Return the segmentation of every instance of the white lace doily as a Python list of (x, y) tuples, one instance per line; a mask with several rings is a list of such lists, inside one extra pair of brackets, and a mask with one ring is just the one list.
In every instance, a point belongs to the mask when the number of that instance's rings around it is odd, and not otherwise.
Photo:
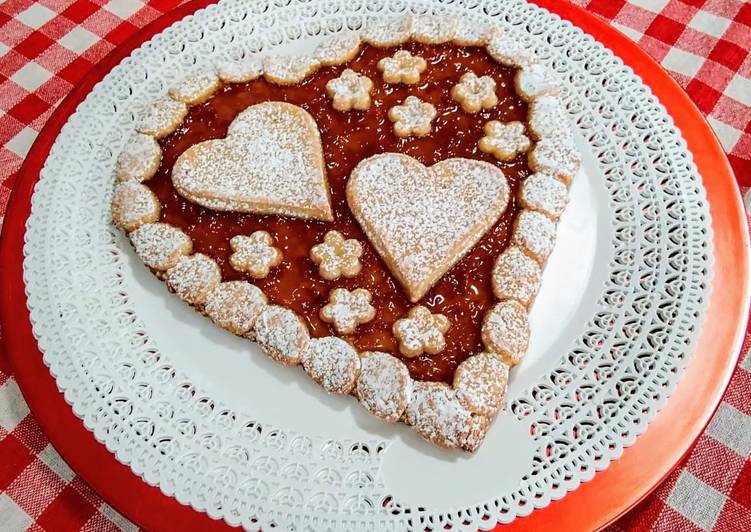
[[(420, 2), (283, 0), (250, 2), (228, 0), (195, 13), (143, 44), (96, 86), (62, 130), (42, 171), (27, 226), (24, 269), (31, 318), (40, 349), (68, 402), (101, 442), (148, 483), (207, 514), (250, 528), (294, 530), (419, 529), (486, 530), (549, 504), (605, 468), (644, 430), (678, 382), (700, 328), (711, 277), (711, 229), (704, 191), (684, 141), (664, 109), (634, 73), (594, 39), (542, 9), (518, 1)], [(498, 417), (483, 447), (472, 457), (435, 449), (403, 427), (392, 427), (371, 419), (347, 398), (329, 398), (296, 370), (272, 365), (251, 343), (227, 335), (174, 298), (144, 268), (108, 220), (114, 165), (138, 107), (164, 93), (176, 74), (250, 54), (309, 47), (310, 41), (338, 31), (358, 31), (366, 18), (406, 13), (449, 12), (502, 22), (562, 76), (566, 101), (586, 163), (571, 190), (572, 197), (531, 318), (533, 340), (527, 360), (513, 372), (507, 410)]]

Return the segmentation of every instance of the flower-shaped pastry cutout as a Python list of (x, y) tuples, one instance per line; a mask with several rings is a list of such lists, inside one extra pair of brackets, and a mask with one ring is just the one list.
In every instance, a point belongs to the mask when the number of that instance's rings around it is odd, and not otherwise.
[(476, 113), (482, 109), (489, 109), (497, 105), (498, 99), (495, 92), (496, 86), (495, 80), (489, 76), (478, 77), (474, 72), (467, 72), (460, 78), (460, 82), (453, 87), (451, 91), (451, 97), (461, 105), (463, 110), (468, 113)]
[(485, 136), (481, 138), (478, 144), (481, 151), (492, 154), (497, 159), (503, 161), (507, 161), (515, 157), (518, 153), (527, 151), (530, 147), (531, 143), (525, 132), (525, 126), (520, 122), (516, 121), (514, 122), (504, 123), (497, 121), (490, 121), (484, 126)]
[(310, 258), (319, 268), (319, 275), (325, 280), (335, 280), (342, 276), (349, 278), (354, 277), (361, 271), (362, 266), (360, 261), (363, 251), (362, 245), (355, 239), (345, 239), (339, 231), (331, 230), (325, 236), (323, 242), (312, 247), (310, 253)]
[(280, 264), (283, 256), (280, 250), (273, 246), (273, 239), (267, 231), (257, 231), (248, 236), (240, 235), (233, 237), (230, 241), (230, 245), (234, 253), (230, 257), (230, 264), (235, 270), (248, 273), (252, 277), (259, 279), (267, 277), (271, 268)]
[(372, 81), (368, 78), (350, 69), (345, 69), (338, 78), (334, 78), (327, 82), (325, 90), (327, 95), (333, 100), (333, 108), (339, 111), (348, 111), (352, 109), (365, 110), (369, 108), (371, 102), (370, 95), (373, 85)]
[(320, 310), (320, 318), (327, 323), (332, 323), (339, 334), (352, 334), (358, 325), (371, 321), (375, 316), (375, 309), (371, 304), (371, 295), (368, 290), (360, 288), (351, 291), (344, 288), (336, 288), (329, 293), (329, 303)]
[(426, 61), (421, 57), (412, 55), (409, 51), (403, 50), (399, 50), (391, 57), (385, 57), (378, 62), (377, 67), (383, 74), (383, 78), (386, 83), (397, 84), (395, 83), (414, 84), (419, 83), (420, 75), (427, 67)]
[(396, 135), (403, 138), (411, 136), (420, 137), (428, 136), (432, 128), (432, 122), (438, 113), (432, 104), (425, 102), (414, 96), (408, 96), (402, 104), (392, 107), (388, 113), (388, 117), (394, 124), (394, 131)]
[(409, 310), (408, 317), (397, 320), (393, 326), (393, 332), (398, 341), (401, 354), (408, 357), (416, 357), (424, 353), (431, 355), (437, 354), (444, 349), (446, 344), (444, 334), (448, 331), (450, 324), (448, 318), (441, 314), (432, 314), (427, 308), (418, 305)]

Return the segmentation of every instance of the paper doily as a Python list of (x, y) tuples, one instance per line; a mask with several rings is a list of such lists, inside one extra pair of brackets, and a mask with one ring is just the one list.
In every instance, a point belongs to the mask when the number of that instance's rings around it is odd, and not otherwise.
[[(488, 529), (550, 503), (606, 467), (643, 431), (678, 382), (700, 325), (711, 277), (711, 228), (704, 191), (682, 137), (663, 108), (628, 67), (590, 37), (542, 9), (516, 1), (455, 3), (363, 1), (291, 1), (221, 2), (175, 24), (140, 47), (98, 84), (62, 130), (41, 173), (27, 226), (24, 269), (34, 332), (46, 362), (75, 412), (117, 458), (163, 492), (231, 524), (267, 530), (440, 529), (449, 524), (456, 530)], [(135, 278), (127, 261), (131, 251), (108, 222), (114, 163), (139, 106), (166, 92), (177, 72), (209, 67), (224, 60), (298, 46), (332, 32), (359, 30), (366, 18), (406, 13), (448, 12), (505, 24), (563, 78), (564, 98), (585, 155), (589, 180), (604, 193), (596, 208), (605, 228), (597, 236), (601, 280), (585, 309), (588, 315), (569, 332), (573, 345), (546, 346), (547, 358), (513, 376), (507, 412), (494, 429), (519, 428), (526, 454), (515, 482), (467, 505), (446, 504), (426, 493), (426, 504), (405, 503), (384, 474), (384, 457), (394, 445), (375, 429), (370, 438), (334, 438), (285, 427), (261, 406), (240, 410), (202, 386), (180, 353), (159, 350), (154, 320), (145, 320), (133, 296), (145, 275)], [(469, 467), (460, 460), (444, 467)], [(485, 446), (497, 445), (491, 434)]]

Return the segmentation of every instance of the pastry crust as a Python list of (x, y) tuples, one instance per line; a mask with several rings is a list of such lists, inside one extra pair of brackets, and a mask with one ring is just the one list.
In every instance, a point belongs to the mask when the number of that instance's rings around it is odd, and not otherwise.
[(519, 191), (518, 198), (522, 206), (527, 209), (538, 211), (557, 221), (565, 209), (568, 201), (568, 190), (565, 184), (551, 175), (543, 173), (535, 173), (525, 179)]
[(418, 56), (413, 56), (408, 50), (398, 50), (390, 57), (386, 57), (380, 60), (377, 64), (378, 70), (382, 72), (383, 79), (386, 83), (393, 84), (401, 83), (411, 85), (419, 83), (421, 73), (427, 68), (427, 64), (423, 58)]
[(375, 47), (386, 48), (399, 45), (409, 40), (412, 34), (414, 19), (410, 16), (403, 16), (401, 17), (394, 17), (380, 21), (376, 20), (371, 20), (364, 28), (361, 36), (363, 41)]
[(512, 236), (512, 242), (522, 248), (543, 267), (554, 247), (556, 236), (556, 226), (555, 222), (545, 215), (539, 212), (525, 209), (518, 213)]
[(137, 254), (147, 267), (158, 272), (163, 272), (176, 265), (180, 258), (191, 253), (192, 249), (192, 240), (179, 229), (164, 223), (157, 222), (144, 224), (132, 232), (129, 236)]
[(386, 353), (378, 352), (366, 352), (361, 354), (361, 372), (357, 384), (356, 393), (361, 403), (372, 413), (385, 421), (394, 422), (398, 420), (409, 404), (412, 396), (413, 382), (405, 365), (398, 359)]
[(184, 301), (192, 305), (202, 307), (211, 291), (221, 282), (221, 273), (219, 267), (213, 259), (205, 255), (198, 253), (193, 255), (181, 257), (175, 266), (166, 271), (165, 277), (168, 287)]
[(309, 334), (306, 326), (294, 312), (284, 307), (273, 305), (269, 305), (262, 310), (255, 323), (255, 339), (271, 358), (285, 365), (296, 365), (300, 364), (309, 340)]
[(493, 120), (486, 123), (484, 129), (485, 135), (479, 140), (478, 145), (481, 151), (492, 154), (497, 159), (501, 161), (509, 161), (516, 157), (517, 154), (528, 151), (531, 145), (530, 139), (526, 136), (524, 124), (517, 121), (506, 123)]
[(255, 279), (261, 279), (267, 277), (271, 269), (279, 265), (283, 258), (282, 252), (277, 248), (273, 246), (274, 240), (267, 231), (256, 231), (249, 236), (237, 235), (231, 239), (230, 243), (233, 253), (229, 259), (231, 265), (235, 270), (245, 272)]
[(467, 72), (460, 77), (460, 82), (453, 87), (450, 94), (452, 98), (459, 103), (464, 111), (468, 113), (476, 113), (483, 109), (490, 109), (494, 107), (498, 104), (498, 99), (495, 93), (496, 88), (496, 84), (493, 78), (489, 76), (483, 76), (479, 77), (473, 72)]
[(142, 110), (136, 122), (136, 131), (153, 137), (158, 139), (166, 136), (173, 132), (182, 122), (187, 114), (188, 108), (184, 102), (177, 101), (167, 96), (165, 96), (149, 104)]
[(220, 283), (207, 296), (204, 310), (207, 316), (216, 324), (234, 334), (241, 336), (251, 331), (258, 316), (268, 303), (267, 297), (259, 288), (245, 281), (230, 281)]
[(446, 344), (444, 336), (450, 326), (449, 320), (443, 314), (432, 314), (427, 308), (418, 305), (409, 310), (408, 316), (394, 322), (393, 329), (394, 336), (398, 340), (400, 353), (407, 357), (411, 358), (424, 354), (433, 355), (437, 354), (444, 349)]
[(302, 55), (303, 56), (272, 56), (264, 58), (263, 67), (263, 74), (266, 80), (277, 85), (292, 85), (300, 82), (319, 68), (321, 64), (315, 57)]
[(126, 232), (132, 231), (145, 224), (158, 221), (160, 212), (160, 204), (155, 194), (147, 187), (136, 181), (127, 181), (116, 184), (111, 205), (111, 211), (113, 222), (116, 226)]
[(497, 413), (504, 403), (508, 381), (509, 365), (493, 353), (480, 353), (466, 359), (460, 364), (455, 373), (453, 384), (459, 402), (468, 410), (473, 413), (491, 418)]
[(373, 87), (372, 81), (368, 78), (350, 69), (345, 69), (340, 76), (329, 81), (326, 85), (326, 93), (332, 100), (332, 105), (335, 110), (344, 112), (352, 110), (367, 110), (370, 106), (371, 101), (370, 92)]
[(544, 138), (538, 141), (534, 147), (528, 154), (529, 167), (534, 171), (553, 175), (569, 186), (579, 170), (581, 163), (581, 156), (570, 138), (562, 137)]
[(329, 38), (321, 42), (315, 50), (314, 57), (319, 61), (322, 66), (327, 66), (338, 65), (349, 61), (357, 55), (361, 46), (361, 39), (359, 35), (355, 34), (340, 36)]
[(328, 337), (311, 339), (303, 355), (302, 364), (305, 370), (312, 379), (330, 393), (337, 394), (349, 394), (354, 388), (360, 373), (360, 358), (356, 350), (347, 342), (337, 337), (330, 336)]
[(515, 75), (515, 88), (518, 95), (526, 101), (531, 102), (537, 98), (543, 96), (558, 96), (560, 92), (559, 80), (553, 71), (548, 67), (539, 63), (536, 63), (520, 68)]
[(225, 63), (217, 67), (217, 75), (222, 82), (229, 83), (245, 83), (259, 78), (263, 73), (263, 60), (257, 56), (250, 56), (238, 61)]
[(498, 356), (509, 366), (514, 366), (518, 364), (526, 353), (528, 345), (530, 333), (526, 309), (518, 302), (510, 300), (497, 303), (486, 315), (481, 332), (483, 343), (488, 351)]
[(360, 259), (363, 253), (363, 247), (357, 239), (346, 239), (339, 231), (333, 230), (327, 232), (322, 242), (313, 246), (310, 252), (310, 258), (318, 267), (318, 273), (325, 280), (336, 280), (341, 277), (350, 278), (356, 277), (362, 269), (362, 265)]
[(424, 15), (413, 18), (412, 38), (416, 41), (425, 44), (441, 44), (452, 40), (456, 36), (457, 21), (457, 17), (442, 15)]
[(188, 105), (196, 105), (204, 102), (210, 98), (221, 85), (220, 78), (213, 72), (197, 72), (185, 78), (178, 84), (170, 88), (168, 93), (172, 99), (182, 102)]
[(388, 115), (389, 120), (394, 123), (394, 132), (399, 138), (413, 137), (424, 137), (430, 134), (432, 127), (432, 122), (438, 113), (432, 104), (425, 102), (414, 96), (408, 96), (402, 104), (394, 106), (389, 110)]
[(329, 293), (329, 303), (320, 309), (320, 317), (324, 322), (331, 323), (339, 334), (353, 334), (358, 325), (371, 321), (375, 316), (375, 310), (371, 303), (371, 294), (368, 290), (360, 288), (351, 291), (345, 288), (336, 288)]
[(482, 440), (489, 425), (488, 417), (474, 415), (462, 405), (457, 396), (457, 392), (444, 383), (422, 381), (414, 382), (412, 399), (405, 413), (405, 419), (408, 424), (414, 427), (421, 436), (439, 446), (449, 448), (462, 448), (466, 450), (474, 450)]
[(536, 296), (540, 286), (542, 274), (542, 270), (537, 262), (516, 245), (510, 245), (496, 259), (491, 276), (493, 292), (497, 299), (501, 301), (509, 299), (517, 301), (525, 307), (530, 307)]
[(157, 171), (161, 162), (161, 149), (157, 141), (153, 136), (138, 132), (134, 132), (117, 158), (116, 167), (116, 178), (120, 181), (133, 181), (142, 182), (151, 178)]

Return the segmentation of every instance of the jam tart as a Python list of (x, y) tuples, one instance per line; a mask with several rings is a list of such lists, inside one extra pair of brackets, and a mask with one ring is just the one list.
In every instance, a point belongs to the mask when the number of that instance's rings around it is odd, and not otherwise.
[(555, 245), (557, 224), (567, 205), (569, 187), (581, 164), (555, 73), (503, 28), (445, 16), (404, 17), (368, 23), (360, 32), (325, 38), (310, 55), (251, 57), (189, 74), (138, 113), (133, 130), (116, 161), (111, 209), (113, 223), (128, 235), (138, 257), (178, 296), (228, 332), (253, 340), (277, 363), (298, 366), (329, 393), (350, 395), (385, 422), (401, 421), (438, 446), (475, 451), (504, 403), (510, 370), (524, 359), (531, 332), (527, 316), (543, 280), (544, 267)]

